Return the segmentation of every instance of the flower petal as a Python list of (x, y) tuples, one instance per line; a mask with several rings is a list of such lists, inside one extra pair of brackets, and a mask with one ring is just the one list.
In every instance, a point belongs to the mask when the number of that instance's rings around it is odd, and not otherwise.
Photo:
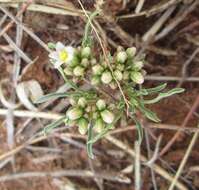
[(64, 63), (62, 61), (58, 60), (56, 60), (53, 64), (56, 69), (57, 69)]
[(60, 51), (64, 49), (65, 47), (63, 43), (59, 42), (57, 42), (56, 45), (56, 51)]
[(52, 60), (53, 59), (58, 60), (59, 58), (59, 56), (57, 52), (55, 51), (54, 51), (50, 53), (49, 56)]

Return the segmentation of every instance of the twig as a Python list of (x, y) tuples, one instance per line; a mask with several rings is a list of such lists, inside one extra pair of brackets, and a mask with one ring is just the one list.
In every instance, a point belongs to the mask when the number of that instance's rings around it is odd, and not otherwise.
[(145, 0), (139, 0), (136, 7), (135, 12), (136, 14), (140, 12), (145, 2)]
[[(43, 112), (38, 112), (23, 110), (14, 110), (13, 113), (16, 117), (21, 117), (36, 118), (42, 118), (52, 120), (57, 120), (64, 116), (65, 115), (55, 114), (57, 113)], [(8, 111), (7, 109), (0, 109), (0, 115), (6, 115)]]
[(181, 86), (187, 77), (187, 69), (190, 64), (195, 57), (199, 52), (199, 47), (197, 48), (196, 48), (187, 61), (183, 64), (182, 69), (182, 78), (178, 85), (179, 86)]
[[(19, 10), (16, 16), (17, 17), (18, 17), (23, 14), (23, 13), (28, 7), (32, 2), (32, 0), (28, 0), (24, 2), (27, 2), (23, 4), (20, 11)], [(9, 22), (6, 26), (5, 26), (3, 30), (0, 31), (0, 37), (4, 34), (11, 28), (14, 23), (14, 21)]]
[(9, 17), (18, 25), (28, 34), (38, 43), (47, 51), (50, 52), (50, 50), (46, 44), (37, 36), (29, 29), (17, 20), (6, 8), (0, 6), (0, 10), (1, 10)]
[(195, 1), (195, 2), (191, 4), (187, 9), (187, 7), (182, 9), (181, 12), (182, 14), (181, 15), (177, 15), (176, 18), (172, 19), (174, 20), (167, 25), (169, 26), (166, 26), (157, 36), (156, 34), (155, 41), (156, 41), (161, 39), (170, 33), (179, 23), (183, 21), (185, 17), (195, 9), (199, 2), (198, 0)]
[[(160, 76), (148, 75), (144, 78), (147, 80), (151, 80), (162, 81), (181, 81), (182, 79), (182, 77), (167, 76)], [(199, 82), (199, 77), (189, 77), (185, 78), (185, 81), (190, 82)]]
[(135, 168), (134, 172), (135, 170), (135, 176), (134, 174), (135, 178), (135, 190), (141, 190), (141, 171), (140, 156), (140, 143), (137, 141), (136, 140), (134, 145), (135, 149), (135, 163), (134, 168)]
[[(182, 127), (186, 126), (188, 122), (190, 119), (190, 118), (195, 110), (196, 110), (199, 104), (199, 95), (198, 95), (195, 100), (192, 107), (191, 108), (184, 120), (182, 124)], [(179, 136), (181, 132), (179, 131), (177, 131), (170, 141), (165, 145), (165, 148), (164, 146), (160, 153), (161, 156), (166, 153), (176, 140)]]
[[(134, 150), (130, 148), (122, 142), (119, 140), (111, 136), (107, 135), (107, 136), (103, 137), (107, 140), (121, 149), (127, 153), (134, 158), (135, 156), (135, 152)], [(173, 180), (173, 176), (171, 175), (166, 171), (156, 164), (154, 164), (154, 168), (153, 168), (156, 173), (160, 175), (167, 180), (171, 182)], [(177, 180), (176, 185), (180, 190), (188, 190), (188, 188), (183, 185), (183, 184), (178, 181)], [(140, 155), (140, 157), (141, 161), (145, 162), (148, 160), (142, 155)]]
[(117, 18), (121, 19), (130, 18), (141, 16), (146, 16), (148, 17), (163, 11), (167, 9), (169, 7), (176, 4), (180, 3), (183, 0), (172, 0), (168, 1), (159, 5), (157, 5), (148, 10), (133, 14), (129, 14), (120, 16)]
[[(94, 175), (91, 171), (87, 170), (60, 170), (62, 171), (46, 172), (27, 172), (14, 174), (3, 176), (0, 177), (0, 182), (4, 182), (9, 181), (16, 180), (24, 178), (33, 178), (52, 177), (61, 177), (65, 176), (70, 177), (80, 177), (93, 178), (94, 176)], [(124, 183), (128, 184), (132, 181), (130, 179), (124, 176), (118, 175), (117, 173), (103, 172), (104, 173), (99, 173), (95, 174), (100, 178), (103, 179), (120, 183)]]
[(155, 36), (155, 35), (159, 30), (162, 26), (167, 20), (174, 11), (176, 9), (176, 5), (173, 5), (175, 6), (171, 6), (169, 9), (168, 8), (165, 12), (153, 25), (143, 36), (143, 38), (142, 36), (143, 41), (147, 41)]
[[(168, 190), (173, 190), (176, 185), (176, 182), (180, 176), (185, 165), (192, 150), (199, 135), (199, 132), (196, 132), (193, 136), (191, 141), (183, 158), (178, 169), (174, 178)], [(198, 126), (199, 128), (199, 125)]]

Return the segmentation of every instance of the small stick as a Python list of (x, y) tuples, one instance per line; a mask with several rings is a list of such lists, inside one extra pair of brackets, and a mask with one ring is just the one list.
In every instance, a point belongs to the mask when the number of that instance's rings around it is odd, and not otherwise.
[(136, 7), (135, 12), (136, 14), (140, 12), (145, 2), (145, 0), (139, 0), (139, 1)]
[[(191, 141), (185, 154), (176, 173), (176, 174), (168, 190), (173, 190), (176, 185), (176, 182), (180, 176), (186, 163), (195, 143), (199, 135), (199, 132), (196, 132), (193, 136)], [(199, 128), (199, 123), (198, 126)]]
[[(62, 171), (46, 172), (29, 172), (19, 173), (3, 176), (0, 177), (0, 182), (4, 182), (8, 181), (21, 179), (24, 178), (33, 178), (52, 177), (65, 177), (63, 176), (72, 177), (80, 177), (93, 178), (94, 176), (93, 172), (89, 170), (60, 170)], [(132, 181), (130, 179), (124, 176), (118, 175), (117, 173), (109, 172), (105, 172), (101, 173), (98, 173), (96, 174), (99, 178), (115, 182), (128, 184)]]
[(140, 156), (140, 143), (137, 141), (136, 140), (134, 145), (135, 149), (135, 165), (134, 169), (135, 173), (135, 190), (141, 190), (141, 171)]

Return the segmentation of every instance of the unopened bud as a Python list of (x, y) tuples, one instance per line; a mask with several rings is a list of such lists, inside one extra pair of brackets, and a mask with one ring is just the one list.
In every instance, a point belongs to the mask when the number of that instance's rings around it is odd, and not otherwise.
[(118, 52), (116, 59), (118, 62), (122, 64), (125, 63), (126, 59), (127, 61), (127, 53), (124, 51), (120, 51), (122, 52)]
[(137, 71), (139, 71), (141, 68), (142, 70), (142, 68), (144, 65), (145, 64), (141, 61), (136, 61), (138, 62), (134, 62), (133, 65), (133, 69)]
[(119, 81), (121, 81), (123, 77), (123, 75), (121, 71), (117, 70), (115, 70), (114, 73), (115, 78)]
[(76, 66), (73, 71), (74, 75), (77, 76), (83, 76), (84, 74), (84, 68), (80, 66)]
[(101, 80), (103, 83), (108, 84), (112, 81), (112, 76), (110, 72), (108, 71), (106, 71), (102, 73)]
[(91, 48), (90, 47), (86, 47), (84, 48), (83, 48), (81, 52), (81, 56), (84, 58), (89, 58), (91, 54)]
[(92, 60), (91, 58), (91, 64), (94, 65), (98, 62), (97, 61), (94, 57)]
[(130, 75), (129, 77), (129, 71), (125, 71), (123, 74), (123, 80), (129, 80)]
[(69, 101), (70, 104), (74, 106), (75, 104), (76, 106), (76, 100), (74, 98), (70, 98)]
[(100, 77), (98, 76), (93, 76), (91, 80), (91, 84), (94, 85), (94, 86), (99, 84), (100, 82)]
[(105, 110), (101, 112), (101, 116), (104, 122), (109, 123), (107, 124), (111, 124), (114, 120), (114, 114), (108, 110)]
[(89, 124), (87, 119), (83, 118), (80, 118), (78, 122), (78, 128), (79, 132), (81, 135), (85, 135), (88, 129), (88, 124)]
[(101, 65), (97, 64), (98, 65), (94, 65), (92, 68), (93, 74), (96, 75), (101, 75), (101, 73), (102, 73), (104, 69)]
[(82, 98), (79, 98), (78, 103), (78, 105), (82, 107), (83, 108), (86, 106), (87, 102), (85, 98), (84, 97), (80, 97)]
[(97, 108), (100, 110), (101, 110), (105, 109), (106, 105), (105, 101), (101, 99), (99, 99), (96, 103)]
[(112, 89), (114, 90), (117, 89), (117, 87), (118, 87), (116, 82), (114, 81), (113, 81), (109, 84), (111, 88)]
[(74, 75), (73, 74), (72, 69), (68, 67), (67, 66), (64, 70), (65, 75), (70, 76)]
[(132, 74), (130, 76), (132, 81), (133, 81), (138, 84), (142, 84), (144, 82), (144, 78), (142, 74), (139, 72), (134, 71), (130, 73)]
[(125, 66), (123, 65), (125, 64), (117, 64), (116, 68), (121, 71), (123, 71)]
[(135, 56), (136, 52), (136, 47), (130, 47), (132, 48), (127, 48), (126, 52), (128, 56), (128, 57), (133, 58)]
[(75, 55), (70, 63), (69, 62), (70, 67), (74, 67), (80, 63), (78, 62), (80, 62), (78, 57), (76, 56)]
[(99, 133), (102, 132), (105, 127), (105, 125), (104, 121), (100, 118), (98, 118), (95, 123), (94, 125), (94, 129), (97, 130), (95, 131)]
[(82, 109), (81, 109), (77, 107), (75, 108), (73, 108), (68, 111), (67, 112), (66, 114), (69, 119), (71, 120), (75, 120), (80, 118), (83, 114), (83, 113)]
[(87, 58), (83, 58), (81, 62), (81, 65), (84, 67), (88, 67), (89, 63), (89, 60)]

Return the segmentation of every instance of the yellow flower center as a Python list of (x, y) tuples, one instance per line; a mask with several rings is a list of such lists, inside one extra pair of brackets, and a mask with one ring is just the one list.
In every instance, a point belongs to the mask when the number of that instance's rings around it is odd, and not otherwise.
[(59, 51), (59, 57), (61, 61), (65, 62), (66, 61), (68, 57), (68, 53), (64, 50), (63, 49), (60, 53)]

